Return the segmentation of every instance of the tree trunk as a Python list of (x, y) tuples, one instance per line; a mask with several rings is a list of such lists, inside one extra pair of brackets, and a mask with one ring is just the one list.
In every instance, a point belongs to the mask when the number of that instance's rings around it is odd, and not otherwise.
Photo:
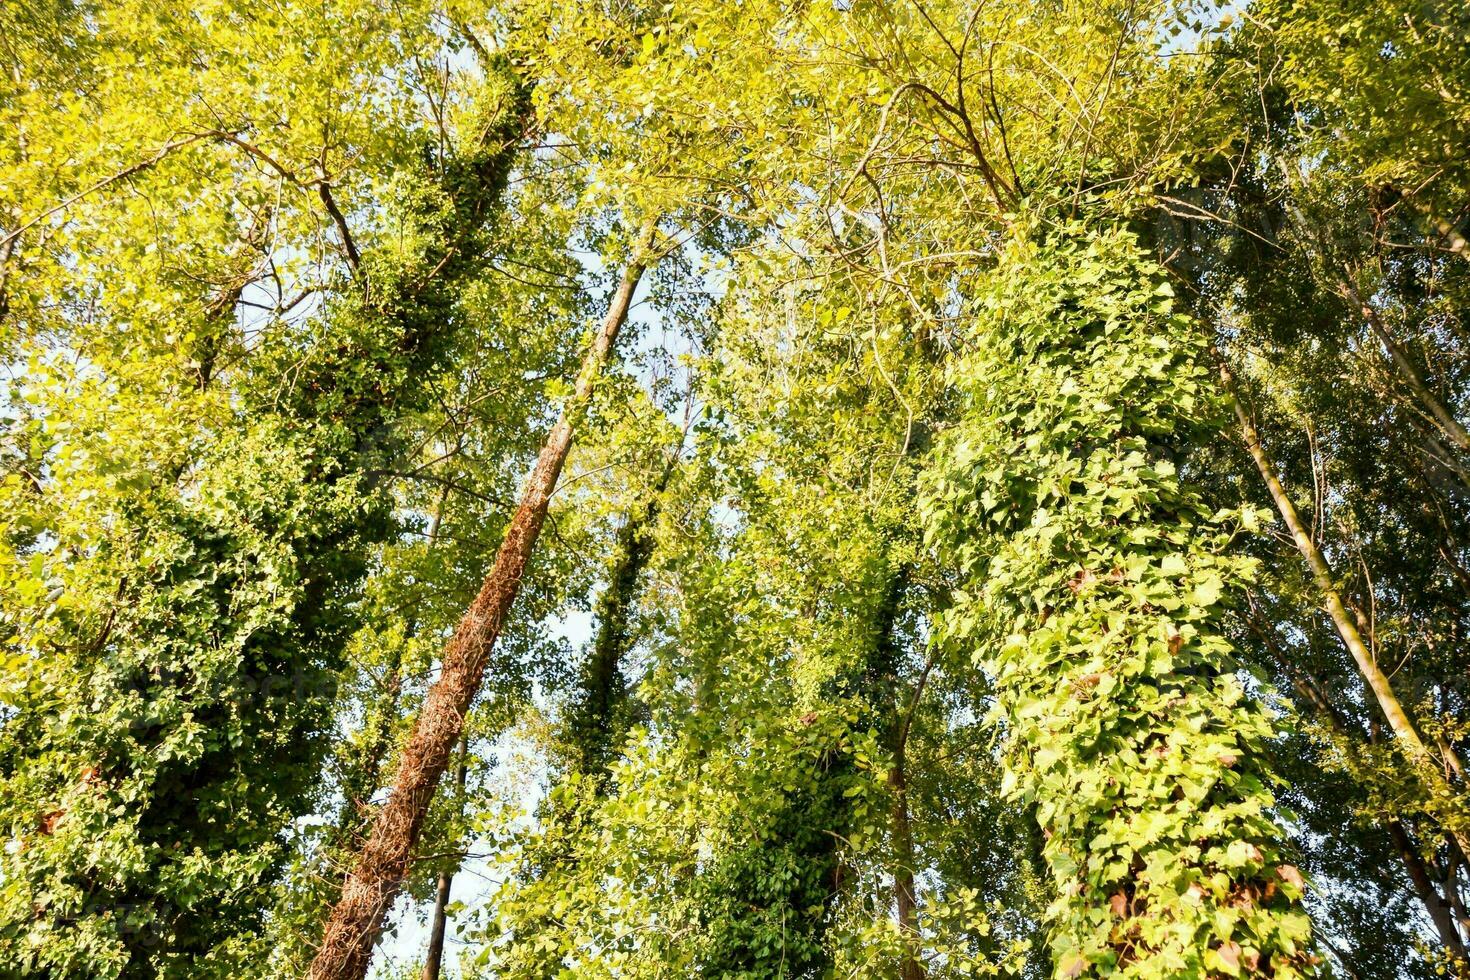
[(1455, 418), (1448, 408), (1430, 389), (1419, 370), (1406, 355), (1376, 310), (1362, 298), (1348, 276), (1344, 274), (1338, 280), (1343, 297), (1358, 308), (1407, 385), (1434, 419), (1441, 431), (1454, 447), (1463, 452), (1470, 452), (1470, 433)]
[[(1391, 817), (1383, 820), (1383, 826), (1404, 864), (1416, 894), (1424, 906), (1440, 937), (1442, 945), (1456, 956), (1463, 958), (1466, 954), (1465, 946), (1451, 912), (1451, 907), (1435, 885), (1406, 828), (1400, 820)], [(1364, 734), (1355, 725), (1351, 726), (1324, 694), (1318, 680), (1291, 660), (1274, 634), (1274, 629), (1264, 617), (1254, 615), (1254, 606), (1248, 624), (1259, 636), (1280, 667), (1287, 672), (1300, 696), (1322, 716), (1337, 735), (1347, 740), (1362, 740)], [(1369, 740), (1376, 741), (1370, 731)]]
[(901, 968), (901, 980), (924, 980), (925, 972), (914, 948), (919, 938), (915, 882), (913, 869), (915, 856), (910, 815), (908, 809), (904, 746), (899, 744), (887, 782), (893, 795), (892, 813), (895, 857), (894, 880), (894, 893), (898, 925), (905, 945)]
[(678, 456), (677, 448), (658, 478), (642, 508), (629, 514), (618, 532), (614, 562), (606, 586), (598, 602), (598, 631), (582, 675), (581, 698), (569, 714), (567, 729), (576, 748), (580, 773), (596, 777), (599, 794), (604, 790), (605, 776), (613, 757), (614, 743), (619, 737), (617, 712), (627, 693), (621, 675), (622, 662), (630, 643), (629, 630), (633, 607), (638, 597), (638, 583), (651, 557), (654, 544), (653, 529), (659, 513), (660, 499), (673, 473)]
[[(447, 923), (447, 911), (454, 874), (454, 870), (443, 870), (438, 877), (435, 902), (432, 919), (431, 933), (421, 980), (438, 980), (441, 972)], [(460, 803), (460, 813), (463, 814), (467, 770), (468, 738), (462, 736), (460, 744), (460, 756), (456, 773), (456, 785)]]
[(1405, 828), (1400, 821), (1391, 818), (1385, 824), (1389, 834), (1406, 867), (1415, 890), (1426, 909), (1444, 947), (1457, 958), (1465, 959), (1467, 952), (1449, 905), (1436, 888), (1426, 868)]
[[(1358, 309), (1384, 348), (1394, 366), (1449, 441), (1461, 451), (1470, 452), (1470, 434), (1454, 417), (1448, 409), (1430, 390), (1422, 375), (1404, 353), (1374, 308), (1364, 300), (1353, 283), (1349, 269), (1339, 266), (1334, 271), (1338, 291), (1347, 302)], [(1316, 243), (1319, 253), (1324, 253), (1322, 232), (1310, 223), (1288, 198), (1287, 209), (1290, 219), (1304, 235)], [(1445, 234), (1456, 234), (1457, 240), (1451, 237), (1452, 251), (1459, 254), (1464, 242), (1447, 222), (1435, 222)], [(1290, 186), (1297, 187), (1297, 179), (1291, 166), (1279, 158), (1277, 163)]]
[(462, 735), (465, 716), (479, 688), (490, 655), (509, 614), (544, 523), (550, 499), (571, 446), (574, 432), (625, 319), (635, 290), (643, 274), (655, 225), (648, 221), (613, 298), (603, 324), (581, 366), (575, 390), (545, 442), (489, 575), (444, 649), (439, 678), (430, 689), (401, 758), (390, 799), (377, 814), (356, 866), (344, 883), (340, 898), (331, 911), (321, 946), (310, 968), (310, 980), (363, 980), (386, 915), (400, 891), (421, 826), (452, 751)]
[(445, 935), (447, 924), (447, 906), (449, 901), (453, 878), (453, 872), (441, 871), (438, 877), (431, 933), (422, 974), (422, 980), (439, 980), (442, 964)]
[[(579, 680), (579, 689), (562, 723), (562, 735), (571, 746), (566, 776), (590, 780), (592, 799), (576, 794), (554, 803), (555, 796), (543, 804), (542, 822), (543, 842), (535, 860), (522, 872), (526, 881), (575, 874), (583, 857), (578, 849), (578, 825), (590, 816), (590, 809), (609, 794), (609, 768), (626, 727), (626, 719), (619, 716), (628, 693), (620, 669), (630, 644), (629, 627), (642, 573), (652, 555), (655, 525), (662, 495), (678, 460), (677, 447), (642, 505), (631, 509), (618, 532), (608, 582), (597, 602), (597, 632)], [(560, 959), (552, 943), (551, 952), (544, 952), (543, 937), (556, 934), (556, 918), (547, 911), (518, 923), (511, 943), (522, 948), (538, 948), (537, 958)]]
[[(1439, 762), (1429, 750), (1399, 701), (1389, 681), (1366, 646), (1356, 625), (1343, 603), (1326, 560), (1309, 535), (1264, 450), (1253, 422), (1236, 393), (1232, 374), (1222, 358), (1220, 362), (1222, 380), (1242, 431), (1243, 440), (1265, 483), (1278, 512), (1310, 569), (1314, 581), (1322, 595), (1324, 607), (1342, 641), (1351, 655), (1402, 750), (1431, 785), (1428, 789), (1456, 793)], [(1463, 850), (1467, 844), (1461, 835), (1455, 834)]]
[[(381, 787), (382, 770), (392, 747), (394, 724), (398, 717), (403, 684), (402, 671), (403, 649), (396, 644), (391, 653), (377, 715), (366, 720), (371, 729), (361, 757), (361, 764), (344, 779), (343, 807), (333, 839), (336, 847), (359, 847), (361, 831), (369, 816), (371, 799)], [(446, 486), (441, 491), (432, 512), (427, 533), (427, 547), (432, 550), (436, 545), (448, 492)], [(406, 624), (405, 641), (411, 640), (417, 634), (418, 620), (412, 616)]]
[(906, 562), (893, 574), (876, 616), (876, 636), (866, 678), (873, 704), (889, 716), (887, 739), (894, 758), (886, 779), (891, 795), (892, 870), (894, 907), (903, 947), (900, 969), (901, 980), (923, 980), (925, 972), (917, 954), (920, 936), (914, 868), (916, 864), (912, 822), (907, 795), (907, 743), (913, 716), (927, 679), (927, 669), (917, 682), (906, 706), (901, 702), (899, 684), (900, 649), (895, 636), (895, 630), (912, 569)]

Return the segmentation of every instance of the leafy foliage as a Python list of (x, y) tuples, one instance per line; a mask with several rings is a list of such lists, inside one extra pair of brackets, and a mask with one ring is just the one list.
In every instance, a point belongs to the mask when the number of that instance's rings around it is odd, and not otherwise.
[(1082, 240), (1015, 246), (1000, 261), (993, 286), (977, 302), (984, 327), (976, 350), (957, 367), (974, 400), (947, 439), (926, 498), (931, 534), (966, 573), (966, 594), (944, 615), (944, 640), (966, 645), (997, 678), (998, 708), (1012, 743), (1007, 784), (1014, 799), (1035, 807), (1055, 888), (1052, 945), (1059, 975), (1230, 975), (1260, 969), (1282, 976), (1302, 975), (1307, 965), (1308, 920), (1293, 904), (1303, 893), (1302, 875), (1285, 859), (1262, 749), (1273, 732), (1265, 715), (1248, 701), (1220, 620), (1249, 568), (1230, 556), (1231, 516), (1214, 513), (1180, 478), (1177, 456), (1215, 420), (1203, 337), (1190, 321), (1171, 312), (1169, 287), (1123, 233), (1077, 234)]
[[(1470, 481), (1465, 11), (1439, 0), (971, 2), (328, 0), (317, 2), (45, 0), (0, 9), (0, 823), (0, 976), (297, 977), (316, 969), (325, 926), (423, 724), (476, 600), (534, 495), (518, 496), (546, 446), (560, 448), (545, 518), (467, 702), (455, 701), (445, 777), (416, 797), (397, 868), (373, 895), (403, 895), (377, 953), (378, 975), (549, 978), (1341, 977), (1405, 980), (1467, 971), (1470, 818), (1466, 789)], [(585, 356), (635, 255), (646, 268), (607, 362)], [(451, 942), (421, 955), (418, 918)]]

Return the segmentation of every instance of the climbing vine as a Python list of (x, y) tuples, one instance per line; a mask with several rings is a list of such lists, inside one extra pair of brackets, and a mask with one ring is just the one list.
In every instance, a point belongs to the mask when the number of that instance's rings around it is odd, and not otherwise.
[(1034, 811), (1056, 895), (1048, 911), (1057, 977), (1298, 976), (1309, 971), (1309, 924), (1300, 906), (1305, 884), (1282, 845), (1282, 815), (1275, 813), (1266, 747), (1274, 732), (1269, 715), (1248, 694), (1223, 623), (1251, 569), (1231, 552), (1232, 536), (1258, 519), (1250, 509), (1211, 507), (1187, 480), (1187, 447), (1221, 420), (1205, 342), (1193, 321), (1172, 311), (1171, 287), (1126, 231), (1075, 229), (1007, 246), (976, 300), (975, 349), (954, 368), (968, 401), (927, 477), (928, 534), (961, 574), (962, 587), (939, 627), (944, 642), (964, 646), (997, 681), (997, 714), (1006, 729), (1006, 792)]

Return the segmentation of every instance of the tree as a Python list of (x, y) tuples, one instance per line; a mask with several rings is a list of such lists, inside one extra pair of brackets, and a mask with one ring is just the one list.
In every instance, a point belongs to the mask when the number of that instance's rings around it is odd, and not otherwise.
[(48, 0), (0, 9), (0, 626), (0, 975), (31, 976), (596, 978), (1343, 977), (1402, 980), (1464, 974), (1470, 937), (1469, 752), (1470, 478), (1465, 14), (1436, 2), (1119, 0), (1087, 5), (965, 0), (504, 2), (433, 0), (154, 4), (131, 0)]
[[(421, 383), (441, 361), (455, 327), (458, 293), (477, 271), (477, 245), (504, 186), (520, 126), (516, 84), (499, 71), (479, 87), (481, 123), (455, 152), (432, 144), (404, 162), (383, 203), (395, 223), (357, 246), (334, 195), (323, 150), (320, 175), (308, 181), (273, 153), (244, 140), (245, 124), (176, 138), (127, 173), (158, 178), (166, 156), (188, 147), (209, 148), (207, 179), (160, 186), (158, 207), (186, 207), (232, 171), (219, 153), (267, 164), (273, 179), (314, 193), (336, 226), (345, 266), (320, 286), (329, 296), (302, 329), (268, 318), (248, 359), (229, 369), (229, 391), (215, 393), (225, 357), (239, 356), (229, 332), (247, 285), (265, 271), (232, 272), (190, 333), (187, 317), (157, 350), (130, 348), (120, 332), (160, 298), (143, 289), (93, 321), (20, 321), (38, 351), (48, 333), (87, 360), (73, 374), (62, 368), (22, 397), (36, 408), (21, 418), (37, 478), (28, 486), (10, 482), (9, 568), (23, 583), (61, 575), (60, 594), (39, 604), (24, 586), (9, 620), (21, 656), (5, 726), (8, 820), (24, 842), (6, 858), (6, 939), (15, 968), (67, 975), (178, 975), (179, 971), (228, 970), (263, 913), (262, 890), (281, 866), (281, 830), (306, 808), (326, 743), (322, 724), (370, 546), (392, 533), (391, 513), (374, 487), (401, 448), (395, 422), (426, 396)], [(118, 447), (114, 425), (83, 421), (88, 410), (112, 415), (111, 385), (145, 401), (154, 390), (190, 409), (161, 444), (143, 427)], [(99, 46), (124, 53), (137, 39), (116, 9), (97, 23)], [(56, 433), (88, 430), (101, 469), (51, 464), (77, 452)], [(53, 254), (38, 258), (33, 287), (66, 289), (69, 268)], [(237, 253), (259, 246), (279, 209), (253, 210)], [(71, 483), (68, 470), (107, 489), (93, 514), (68, 510), (90, 496)], [(122, 186), (114, 174), (72, 199)], [(33, 167), (37, 147), (25, 146), (16, 166)], [(54, 403), (90, 391), (94, 406)], [(6, 236), (11, 242), (38, 225), (28, 219)]]

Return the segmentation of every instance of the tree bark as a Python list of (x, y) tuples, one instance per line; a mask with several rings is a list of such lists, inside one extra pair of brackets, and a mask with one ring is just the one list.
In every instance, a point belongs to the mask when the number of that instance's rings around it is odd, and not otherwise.
[(648, 221), (611, 302), (602, 326), (582, 363), (573, 394), (545, 442), (492, 567), (480, 591), (446, 645), (439, 678), (430, 689), (402, 755), (390, 798), (377, 814), (356, 865), (344, 883), (341, 896), (330, 913), (321, 947), (311, 965), (310, 980), (363, 980), (386, 915), (400, 891), (422, 824), (452, 751), (462, 735), (465, 716), (481, 684), (488, 659), (508, 617), (542, 529), (550, 501), (573, 440), (574, 432), (630, 308), (632, 297), (644, 271), (655, 225)]
[[(1393, 690), (1390, 682), (1367, 647), (1352, 617), (1347, 610), (1336, 587), (1330, 567), (1307, 531), (1264, 450), (1253, 421), (1236, 393), (1233, 376), (1222, 358), (1220, 364), (1222, 380), (1240, 426), (1244, 443), (1264, 481), (1278, 512), (1310, 570), (1315, 584), (1322, 595), (1323, 605), (1339, 636), (1352, 657), (1403, 752), (1432, 786), (1452, 794), (1456, 793), (1439, 762), (1429, 750)], [(1454, 836), (1464, 851), (1467, 842), (1459, 833)]]

